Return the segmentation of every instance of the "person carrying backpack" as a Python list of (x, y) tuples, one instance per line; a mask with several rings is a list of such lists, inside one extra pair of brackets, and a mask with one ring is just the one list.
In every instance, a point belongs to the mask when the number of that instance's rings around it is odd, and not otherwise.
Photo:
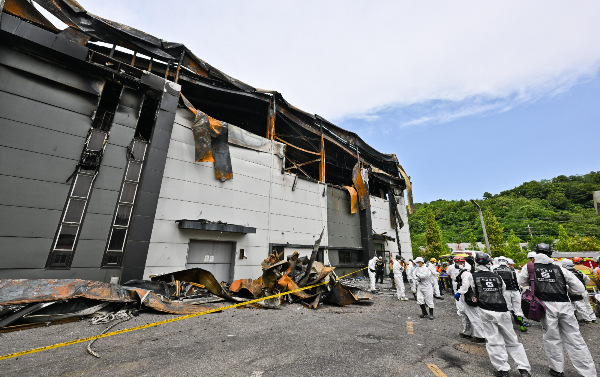
[[(574, 309), (569, 299), (569, 295), (583, 295), (586, 291), (585, 287), (573, 273), (562, 267), (555, 265), (551, 257), (552, 253), (550, 246), (542, 243), (536, 246), (535, 264), (530, 262), (522, 269), (518, 276), (518, 282), (522, 287), (530, 286), (530, 278), (534, 282), (533, 293), (545, 306), (545, 313), (540, 321), (544, 332), (543, 337), (543, 342), (550, 369), (549, 374), (556, 377), (564, 377), (564, 359), (563, 346), (565, 347), (573, 365), (579, 374), (585, 377), (597, 377), (595, 365), (589, 350), (579, 330), (579, 326), (574, 313)], [(530, 277), (530, 269), (534, 276)]]

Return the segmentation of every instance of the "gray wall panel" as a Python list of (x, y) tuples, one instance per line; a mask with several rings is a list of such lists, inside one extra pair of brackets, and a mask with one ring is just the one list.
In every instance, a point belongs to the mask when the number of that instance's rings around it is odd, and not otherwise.
[(92, 213), (110, 215), (112, 216), (114, 213), (119, 194), (119, 192), (115, 191), (102, 189), (95, 187), (89, 200), (88, 208), (86, 213)]
[(0, 90), (20, 96), (65, 109), (85, 115), (91, 116), (96, 109), (98, 102), (98, 97), (78, 90), (63, 86), (58, 85), (50, 80), (8, 67), (0, 65)]
[(0, 146), (0, 174), (36, 179), (55, 182), (64, 182), (71, 174), (77, 165), (77, 161), (68, 159), (44, 155), (42, 154), (5, 147)]
[(115, 114), (113, 121), (121, 125), (135, 129), (137, 124), (137, 120), (139, 115), (139, 109), (135, 109), (124, 105), (119, 105)]
[(0, 118), (0, 145), (61, 157), (73, 159), (79, 159), (85, 138), (42, 128)]
[(62, 210), (64, 206), (66, 198), (70, 189), (70, 184), (41, 181), (16, 177), (6, 176), (0, 176), (0, 204), (6, 205)]
[(17, 121), (45, 128), (59, 131), (83, 137), (86, 137), (91, 126), (92, 122), (90, 116), (84, 115), (18, 96), (10, 93), (0, 92), (0, 117)]
[(0, 279), (66, 279), (83, 278), (87, 280), (106, 282), (110, 282), (110, 276), (120, 276), (120, 270), (111, 269), (89, 268), (75, 268), (68, 270), (55, 270), (33, 269), (0, 269)]
[(2, 260), (1, 269), (12, 268), (44, 268), (48, 254), (52, 245), (53, 240), (48, 238), (31, 238), (9, 237), (0, 237), (0, 253)]
[(92, 213), (87, 213), (84, 219), (84, 223), (83, 223), (80, 236), (80, 240), (103, 240), (104, 242), (107, 240), (111, 223), (113, 216), (111, 215), (96, 214)]
[(327, 191), (327, 214), (328, 232), (328, 245), (331, 247), (362, 247), (360, 228), (360, 218), (358, 213), (354, 214), (350, 214), (350, 196), (347, 191), (328, 186)]
[(118, 146), (110, 144), (107, 144), (105, 148), (102, 164), (104, 166), (109, 166), (124, 169), (127, 164), (127, 148), (122, 146)]
[[(50, 210), (31, 208), (0, 205), (0, 236), (25, 237), (36, 237), (53, 239), (58, 226), (59, 220), (61, 215), (61, 211), (55, 210)], [(49, 250), (46, 250), (46, 257)]]
[(143, 102), (144, 96), (141, 92), (125, 87), (123, 90), (119, 103), (120, 105), (129, 107), (135, 109), (140, 110)]
[(94, 184), (94, 188), (100, 188), (108, 190), (116, 191), (120, 191), (123, 178), (124, 174), (124, 169), (116, 168), (108, 166), (101, 166), (97, 177)]
[(134, 135), (135, 129), (124, 126), (119, 124), (113, 123), (111, 127), (110, 135), (108, 139), (108, 143), (119, 146), (126, 147), (130, 144), (132, 140)]
[(100, 268), (106, 244), (106, 240), (88, 240), (80, 239), (78, 243), (71, 267), (72, 268), (85, 267)]
[(29, 72), (48, 79), (94, 95), (100, 95), (102, 88), (104, 84), (104, 80), (102, 80), (81, 74), (72, 70), (67, 69), (57, 65), (48, 64), (48, 62), (5, 46), (0, 46), (0, 63), (23, 71)]

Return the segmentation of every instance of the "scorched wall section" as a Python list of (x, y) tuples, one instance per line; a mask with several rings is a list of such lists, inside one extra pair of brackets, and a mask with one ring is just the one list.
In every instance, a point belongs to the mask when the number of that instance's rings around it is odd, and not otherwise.
[[(285, 244), (312, 245), (326, 226), (327, 218), (326, 198), (324, 194), (325, 184), (301, 179), (292, 174), (282, 174), (283, 144), (246, 133), (248, 137), (261, 141), (262, 147), (242, 146), (240, 142), (232, 140), (233, 135), (247, 132), (237, 128), (231, 133), (229, 144), (234, 178), (223, 182), (216, 179), (213, 162), (194, 162), (194, 138), (192, 133), (193, 115), (188, 109), (179, 108), (176, 114), (149, 248), (144, 277), (185, 269), (190, 240), (230, 241), (235, 243), (234, 271), (233, 278), (254, 278), (261, 275), (260, 263), (269, 255), (269, 244)], [(232, 233), (178, 228), (176, 221), (183, 219), (194, 220), (205, 219), (212, 222), (220, 222), (256, 228), (256, 233)], [(327, 246), (327, 229), (320, 246)], [(245, 259), (240, 259), (240, 249), (244, 250)]]

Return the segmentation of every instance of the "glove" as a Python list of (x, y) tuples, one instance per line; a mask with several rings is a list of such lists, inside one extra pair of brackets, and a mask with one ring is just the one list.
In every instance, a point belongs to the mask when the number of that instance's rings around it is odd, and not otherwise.
[(375, 273), (375, 270), (369, 269), (372, 273)]
[(460, 293), (457, 292), (454, 296), (455, 300), (457, 300), (458, 301), (460, 297)]
[(417, 277), (417, 281), (420, 283), (421, 282), (421, 278)]

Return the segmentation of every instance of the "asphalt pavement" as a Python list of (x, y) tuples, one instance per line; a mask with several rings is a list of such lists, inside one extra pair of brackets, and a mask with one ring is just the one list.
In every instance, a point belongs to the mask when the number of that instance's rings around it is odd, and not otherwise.
[[(277, 309), (237, 308), (101, 339), (92, 347), (102, 358), (95, 358), (86, 352), (86, 342), (0, 361), (0, 374), (4, 376), (248, 376), (257, 377), (280, 376), (492, 376), (492, 367), (483, 344), (472, 343), (460, 338), (461, 322), (457, 315), (453, 298), (448, 291), (444, 300), (435, 300), (435, 320), (419, 319), (420, 309), (413, 298), (408, 301), (398, 301), (390, 288), (390, 279), (386, 279), (372, 299), (362, 304), (342, 307), (324, 305), (313, 311), (298, 304), (285, 304)], [(93, 325), (85, 321), (0, 334), (0, 354), (7, 354), (100, 334), (109, 325)], [(515, 325), (519, 339), (524, 345), (535, 376), (548, 376), (547, 362), (542, 343), (542, 328), (535, 322), (527, 333), (520, 333)], [(582, 333), (596, 363), (596, 368), (600, 371), (600, 324), (581, 325)], [(177, 316), (146, 312), (114, 327), (113, 331), (172, 318)], [(578, 376), (566, 356), (566, 376)], [(355, 283), (367, 289), (368, 281)], [(511, 376), (520, 375), (513, 369)]]

